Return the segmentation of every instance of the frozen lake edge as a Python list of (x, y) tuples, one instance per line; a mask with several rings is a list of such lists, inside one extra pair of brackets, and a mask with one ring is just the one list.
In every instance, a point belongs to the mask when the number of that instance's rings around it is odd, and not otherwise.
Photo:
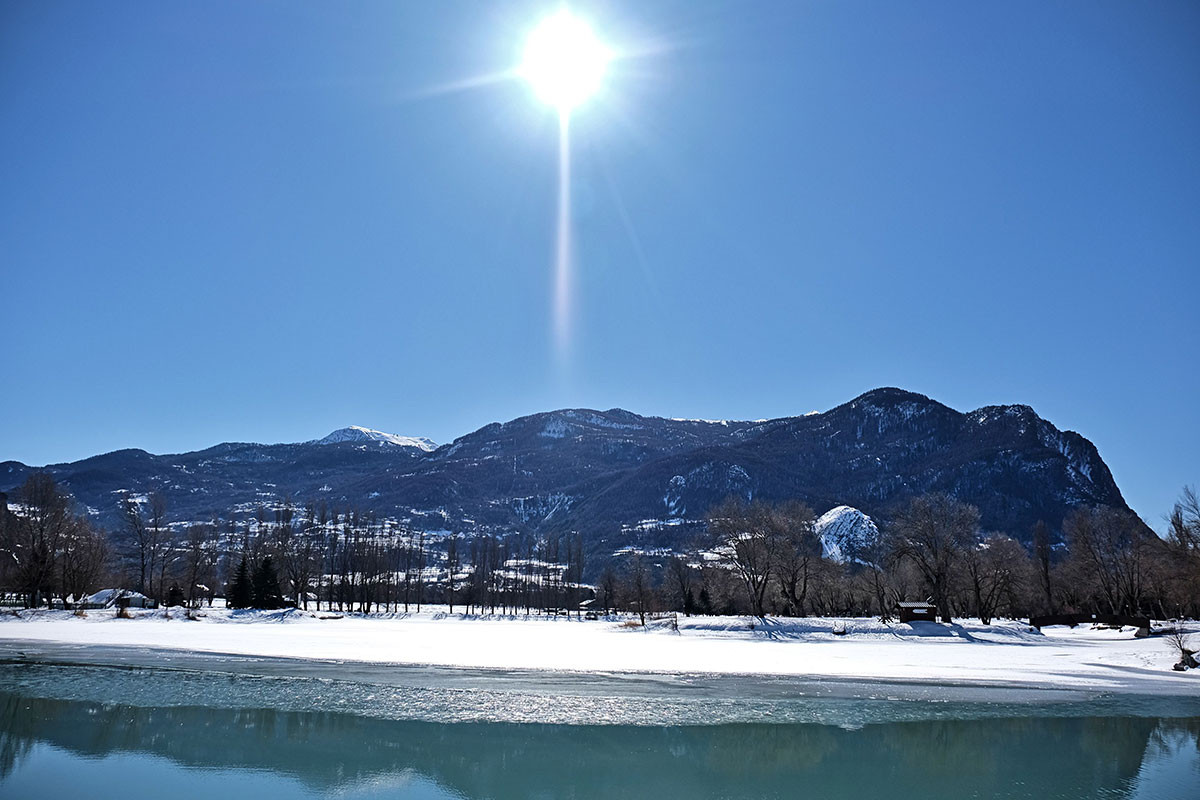
[[(1135, 640), (1132, 630), (1063, 629), (1039, 633), (1014, 620), (987, 626), (967, 620), (957, 625), (925, 628), (866, 620), (795, 619), (759, 621), (733, 617), (679, 617), (678, 628), (635, 629), (620, 620), (587, 621), (546, 618), (452, 616), (436, 609), (417, 615), (331, 617), (307, 612), (233, 612), (207, 608), (203, 619), (165, 618), (161, 612), (142, 612), (133, 620), (116, 620), (112, 611), (91, 612), (83, 619), (66, 612), (25, 612), (0, 618), (0, 663), (186, 673), (212, 673), (251, 678), (338, 682), (341, 686), (380, 687), (398, 692), (493, 693), (543, 698), (558, 696), (687, 703), (785, 703), (846, 699), (1037, 705), (1090, 702), (1103, 698), (1162, 697), (1176, 700), (1159, 704), (1171, 714), (1170, 703), (1196, 697), (1200, 674), (1171, 672), (1171, 655), (1161, 638)], [(847, 625), (851, 634), (838, 637), (828, 632), (836, 625)]]

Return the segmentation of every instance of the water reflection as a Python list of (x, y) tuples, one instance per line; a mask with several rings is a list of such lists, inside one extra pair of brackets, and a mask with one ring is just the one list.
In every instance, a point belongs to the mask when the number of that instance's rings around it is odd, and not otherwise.
[[(314, 795), (489, 798), (758, 797), (919, 797), (932, 799), (972, 797), (1125, 797), (1137, 792), (1139, 779), (1161, 781), (1155, 797), (1196, 797), (1183, 792), (1200, 778), (1200, 720), (1112, 717), (939, 720), (871, 725), (855, 730), (813, 724), (656, 727), (397, 721), (337, 713), (195, 707), (149, 707), (42, 698), (0, 691), (0, 789), (18, 785), (50, 746), (62, 752), (78, 784), (60, 788), (64, 794), (89, 788), (88, 770), (119, 754), (129, 781), (141, 770), (154, 770), (154, 780), (178, 783), (154, 787), (158, 795), (193, 786), (196, 770), (229, 774), (230, 787), (252, 770), (258, 780), (295, 783)], [(174, 772), (155, 766), (160, 758), (174, 763)]]

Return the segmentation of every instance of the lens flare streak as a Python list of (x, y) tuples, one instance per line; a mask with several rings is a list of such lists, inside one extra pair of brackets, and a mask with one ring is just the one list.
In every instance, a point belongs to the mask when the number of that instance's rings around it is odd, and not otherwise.
[(569, 114), (564, 111), (559, 114), (559, 137), (558, 190), (555, 256), (554, 325), (558, 356), (564, 363), (567, 359), (570, 336), (571, 290), (571, 234), (570, 215), (571, 197)]

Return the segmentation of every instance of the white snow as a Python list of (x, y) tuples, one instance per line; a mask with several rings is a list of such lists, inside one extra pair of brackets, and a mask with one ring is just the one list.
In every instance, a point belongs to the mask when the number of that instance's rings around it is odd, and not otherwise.
[[(1200, 672), (1172, 673), (1173, 657), (1165, 641), (1157, 637), (1136, 640), (1133, 629), (1047, 628), (1042, 634), (1017, 621), (998, 621), (986, 626), (967, 619), (951, 627), (935, 623), (884, 624), (875, 619), (806, 618), (757, 620), (749, 617), (678, 617), (678, 632), (663, 618), (643, 629), (634, 625), (632, 616), (591, 621), (562, 617), (469, 617), (449, 614), (444, 606), (409, 615), (361, 615), (321, 612), (255, 612), (203, 609), (201, 620), (187, 621), (182, 610), (134, 611), (134, 620), (117, 619), (113, 611), (90, 611), (85, 619), (64, 611), (25, 611), (0, 617), (0, 639), (125, 646), (258, 656), (497, 669), (536, 669), (552, 671), (753, 674), (1136, 692), (1195, 693), (1200, 687)], [(849, 633), (838, 637), (831, 632), (843, 624)]]
[(560, 419), (555, 418), (549, 421), (539, 435), (543, 437), (558, 439), (565, 438), (572, 428)]
[(821, 515), (814, 523), (814, 531), (820, 539), (824, 557), (836, 563), (843, 564), (849, 562), (866, 563), (859, 556), (865, 552), (877, 541), (879, 534), (877, 527), (870, 517), (857, 509), (844, 505), (839, 505)]
[(430, 439), (422, 437), (407, 437), (358, 426), (351, 425), (334, 431), (324, 438), (313, 441), (317, 444), (329, 444), (345, 442), (372, 442), (417, 448), (426, 452), (430, 452), (436, 449), (437, 445)]

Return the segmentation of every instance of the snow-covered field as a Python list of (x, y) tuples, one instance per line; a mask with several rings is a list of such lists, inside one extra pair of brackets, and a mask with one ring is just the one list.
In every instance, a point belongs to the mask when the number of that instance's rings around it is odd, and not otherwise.
[[(558, 671), (745, 674), (1041, 688), (1066, 688), (1145, 693), (1195, 693), (1200, 687), (1200, 672), (1176, 673), (1169, 669), (1176, 659), (1163, 638), (1135, 639), (1133, 630), (1051, 627), (1040, 633), (1016, 621), (998, 621), (986, 626), (970, 619), (951, 626), (930, 623), (884, 624), (875, 619), (770, 619), (765, 622), (746, 617), (678, 617), (678, 631), (669, 619), (653, 621), (643, 630), (630, 618), (591, 620), (561, 617), (449, 615), (443, 607), (408, 615), (372, 616), (295, 611), (264, 612), (205, 609), (200, 620), (186, 620), (183, 610), (133, 611), (135, 619), (116, 619), (114, 610), (90, 611), (85, 619), (62, 611), (25, 611), (0, 615), (0, 641), (21, 640), (85, 646), (90, 644), (269, 657), (500, 669), (530, 669)], [(848, 632), (842, 637), (831, 632), (844, 624)]]

